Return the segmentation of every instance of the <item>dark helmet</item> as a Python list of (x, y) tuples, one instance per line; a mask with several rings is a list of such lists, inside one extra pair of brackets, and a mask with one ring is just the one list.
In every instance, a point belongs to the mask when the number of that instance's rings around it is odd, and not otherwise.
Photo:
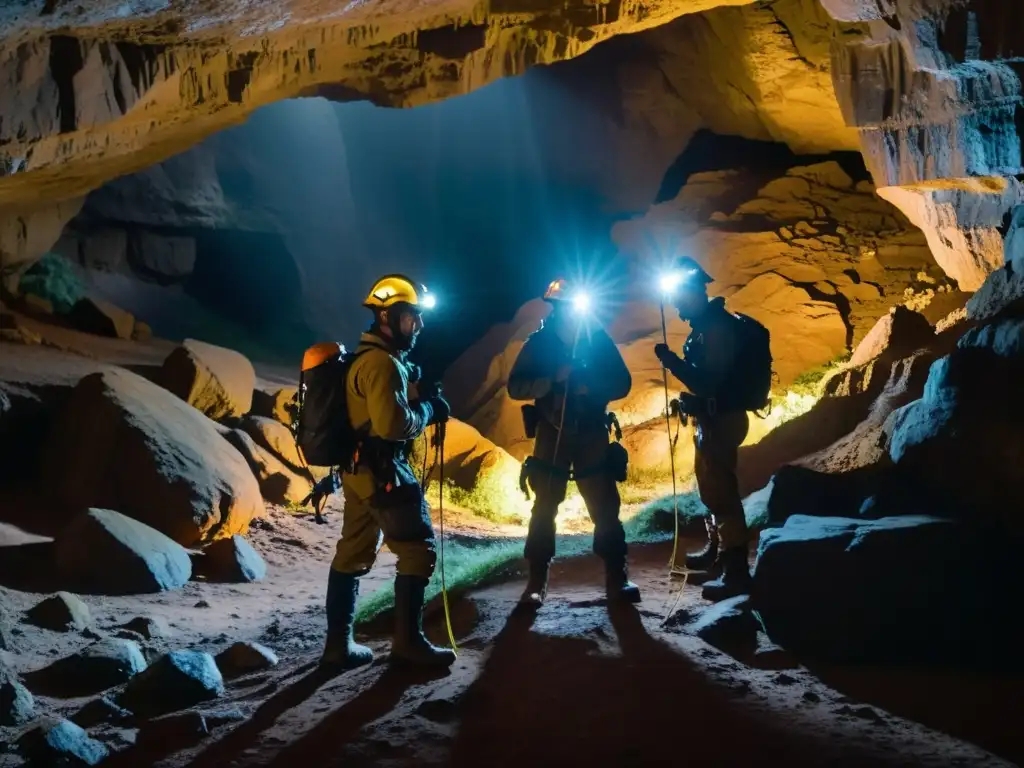
[(681, 275), (681, 284), (703, 284), (705, 285), (713, 282), (713, 278), (709, 275), (697, 261), (690, 257), (684, 256), (677, 259), (673, 269)]

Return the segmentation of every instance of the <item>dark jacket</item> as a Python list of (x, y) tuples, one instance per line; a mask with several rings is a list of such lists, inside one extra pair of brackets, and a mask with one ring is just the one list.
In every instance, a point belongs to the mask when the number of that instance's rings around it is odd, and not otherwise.
[(667, 362), (666, 367), (690, 392), (701, 398), (718, 397), (725, 389), (734, 370), (738, 343), (739, 320), (725, 309), (724, 298), (718, 297), (710, 300), (708, 308), (702, 315), (691, 323), (691, 331), (684, 346), (682, 358), (675, 357)]
[[(512, 400), (534, 400), (541, 417), (556, 427), (562, 422), (562, 406), (565, 401), (566, 411), (564, 425), (567, 429), (599, 425), (603, 426), (609, 402), (625, 397), (631, 389), (631, 376), (614, 342), (602, 328), (584, 329), (577, 343), (575, 359), (571, 345), (564, 342), (553, 328), (542, 323), (541, 328), (530, 335), (519, 354), (512, 369), (507, 387)], [(565, 382), (557, 384), (554, 380), (559, 367), (571, 364), (573, 370), (568, 383), (571, 392), (565, 400)], [(586, 393), (579, 393), (576, 388), (581, 385), (586, 388)]]

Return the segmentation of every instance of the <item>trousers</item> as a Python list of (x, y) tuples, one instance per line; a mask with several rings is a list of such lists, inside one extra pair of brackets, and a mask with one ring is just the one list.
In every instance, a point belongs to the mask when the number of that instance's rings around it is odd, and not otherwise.
[(695, 456), (695, 473), (700, 499), (709, 510), (719, 534), (721, 550), (748, 545), (748, 532), (737, 477), (738, 449), (747, 435), (749, 424), (747, 413), (741, 411), (716, 414), (712, 416), (697, 416), (694, 436)]
[(578, 487), (594, 526), (593, 551), (613, 568), (625, 564), (627, 549), (624, 530), (619, 517), (621, 503), (617, 485), (607, 468), (609, 438), (606, 430), (600, 425), (575, 432), (563, 432), (562, 440), (558, 441), (558, 429), (543, 418), (538, 424), (532, 465), (527, 479), (536, 496), (530, 521), (524, 555), (528, 561), (541, 564), (549, 563), (555, 554), (556, 519), (559, 505), (565, 500), (570, 469), (574, 469)]
[(408, 462), (400, 461), (395, 465), (399, 484), (388, 494), (377, 488), (378, 484), (367, 468), (363, 467), (355, 474), (343, 476), (344, 509), (341, 535), (331, 567), (336, 571), (347, 574), (362, 575), (370, 571), (384, 542), (397, 558), (397, 574), (430, 579), (436, 564), (436, 541), (428, 506), (418, 482)]

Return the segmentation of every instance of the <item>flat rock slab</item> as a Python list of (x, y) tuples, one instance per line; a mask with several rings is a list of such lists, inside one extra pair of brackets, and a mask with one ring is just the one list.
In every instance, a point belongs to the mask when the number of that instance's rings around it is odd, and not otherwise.
[(42, 601), (28, 611), (25, 617), (29, 623), (42, 628), (60, 632), (82, 630), (91, 625), (92, 619), (88, 606), (76, 596), (67, 592), (58, 592), (57, 594)]
[(146, 660), (139, 646), (131, 640), (108, 638), (99, 641), (70, 656), (58, 660), (48, 666), (26, 675), (26, 683), (38, 693), (65, 698), (73, 698), (101, 692), (126, 682), (147, 668)]

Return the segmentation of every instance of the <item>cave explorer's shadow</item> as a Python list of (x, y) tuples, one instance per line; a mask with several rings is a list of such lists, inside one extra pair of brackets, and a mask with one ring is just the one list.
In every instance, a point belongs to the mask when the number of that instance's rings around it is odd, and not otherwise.
[[(395, 708), (409, 688), (447, 675), (449, 671), (423, 670), (400, 666), (386, 666), (372, 684), (323, 720), (292, 745), (278, 754), (266, 765), (293, 768), (298, 765), (319, 765), (330, 750), (339, 749), (365, 725), (385, 715)], [(206, 768), (227, 764), (256, 744), (258, 739), (283, 713), (300, 705), (312, 696), (320, 687), (338, 675), (321, 671), (315, 664), (310, 664), (308, 674), (269, 699), (242, 725), (204, 751), (188, 764), (189, 768)], [(148, 764), (154, 759), (152, 754), (135, 755), (124, 766)], [(171, 754), (180, 745), (167, 747), (165, 754)], [(366, 675), (374, 674), (371, 667), (361, 671)], [(343, 674), (360, 674), (356, 671)]]
[(452, 750), (452, 765), (462, 768), (485, 766), (646, 765), (669, 764), (683, 759), (693, 765), (743, 765), (783, 760), (789, 765), (900, 765), (899, 756), (881, 762), (876, 749), (829, 743), (824, 735), (802, 731), (782, 720), (771, 720), (740, 700), (740, 694), (710, 679), (683, 654), (649, 635), (638, 612), (629, 605), (610, 609), (611, 623), (618, 637), (621, 656), (607, 656), (595, 640), (573, 637), (553, 637), (530, 631), (533, 619), (514, 614), (498, 637), (481, 674), (460, 703), (460, 724)]

